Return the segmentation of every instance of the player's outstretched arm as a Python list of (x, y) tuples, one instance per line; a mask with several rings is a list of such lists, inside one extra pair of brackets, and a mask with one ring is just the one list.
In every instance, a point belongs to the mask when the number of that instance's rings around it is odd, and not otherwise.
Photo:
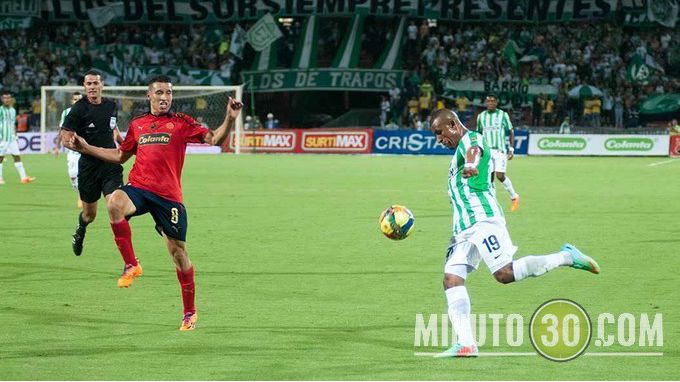
[(117, 148), (113, 149), (103, 148), (90, 145), (81, 137), (73, 132), (66, 132), (63, 142), (66, 147), (72, 150), (109, 162), (121, 164), (125, 163), (132, 155), (132, 152), (123, 151)]
[(464, 165), (462, 176), (465, 178), (467, 178), (478, 175), (478, 171), (477, 167), (479, 164), (480, 159), (482, 154), (482, 150), (477, 146), (472, 146), (467, 150), (466, 155), (466, 161)]
[(206, 135), (204, 142), (211, 145), (220, 146), (229, 134), (243, 106), (243, 103), (234, 99), (229, 96), (225, 118), (223, 122), (216, 130), (212, 131)]
[(119, 146), (123, 143), (124, 139), (117, 126), (113, 131), (114, 140), (118, 145)]
[(60, 151), (62, 146), (63, 146), (62, 139), (62, 133), (61, 129), (60, 129), (54, 141), (55, 146), (53, 150), (53, 153), (55, 157), (58, 157)]

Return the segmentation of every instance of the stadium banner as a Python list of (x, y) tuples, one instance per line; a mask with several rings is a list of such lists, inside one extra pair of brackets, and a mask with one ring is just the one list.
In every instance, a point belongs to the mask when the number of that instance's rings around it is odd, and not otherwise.
[(670, 135), (669, 155), (672, 157), (680, 157), (680, 135)]
[(675, 0), (621, 0), (621, 10), (623, 14), (624, 25), (638, 27), (657, 27), (660, 25), (670, 28), (674, 28), (677, 24), (678, 17), (680, 13), (680, 4)]
[(370, 153), (372, 144), (372, 129), (362, 129), (364, 130), (341, 131), (301, 131), (300, 152), (313, 153)]
[[(41, 154), (41, 134), (38, 132), (25, 132), (23, 133), (17, 133), (17, 141), (19, 148), (21, 154)], [(45, 137), (46, 140), (45, 145), (46, 151), (52, 153), (56, 146), (55, 138), (56, 139), (58, 132), (54, 131), (55, 132), (46, 132)]]
[[(240, 145), (241, 153), (334, 153), (339, 154), (343, 153), (354, 154), (371, 152), (373, 135), (373, 129), (344, 129), (340, 130), (318, 129), (293, 129), (289, 130), (256, 130), (246, 131), (241, 134)], [(236, 137), (235, 132), (231, 132), (227, 144), (222, 148), (227, 152), (234, 152), (236, 145)]]
[[(440, 155), (452, 155), (453, 151), (445, 146), (436, 142), (436, 138), (430, 131), (398, 130), (374, 130), (373, 137), (373, 153), (390, 154)], [(529, 131), (515, 129), (514, 135), (515, 137), (514, 151), (515, 155), (525, 155), (528, 153), (529, 141)]]
[(518, 80), (504, 81), (456, 81), (448, 79), (444, 85), (444, 93), (443, 97), (450, 99), (454, 99), (461, 95), (465, 96), (469, 99), (484, 97), (487, 93), (493, 93), (497, 95), (499, 100), (499, 104), (503, 105), (509, 103), (522, 103), (531, 102), (534, 96), (542, 94), (556, 97), (558, 90), (557, 86), (547, 85), (525, 84)]
[(323, 69), (299, 69), (255, 71), (243, 71), (245, 82), (251, 84), (253, 91), (260, 92), (298, 91), (313, 90), (367, 91), (386, 92), (395, 87), (402, 88), (405, 71), (395, 70), (355, 69), (325, 68)]
[[(298, 145), (298, 133), (294, 130), (280, 130), (276, 131), (256, 130), (251, 130), (242, 132), (240, 139), (240, 147), (241, 153), (253, 152), (260, 153), (294, 153)], [(223, 149), (228, 152), (234, 152), (236, 147), (236, 135), (233, 130), (228, 138), (228, 142)]]
[(155, 75), (166, 75), (178, 83), (192, 83), (195, 85), (213, 85), (218, 86), (231, 85), (231, 79), (222, 75), (222, 72), (214, 70), (169, 66), (144, 66), (124, 65), (125, 60), (114, 57), (111, 63), (97, 59), (93, 59), (93, 67), (103, 72), (105, 81), (109, 85), (116, 85), (119, 83), (144, 83), (151, 77)]
[(10, 17), (0, 17), (0, 30), (8, 30), (23, 29), (27, 29), (31, 27), (33, 18), (29, 17), (20, 18)]
[(113, 23), (210, 23), (243, 20), (256, 20), (270, 12), (274, 17), (291, 16), (305, 17), (314, 14), (321, 16), (342, 16), (365, 15), (397, 17), (402, 16), (466, 22), (478, 22), (541, 23), (590, 21), (598, 19), (614, 19), (618, 0), (524, 0), (442, 0), (438, 1), (418, 0), (397, 0), (393, 1), (371, 0), (350, 0), (346, 1), (328, 0), (134, 0), (105, 0), (93, 1), (71, 0), (42, 0), (43, 18), (52, 22), (90, 21), (87, 11), (91, 8), (122, 4), (122, 13), (105, 21)]
[(528, 130), (514, 129), (514, 155), (524, 155), (528, 154), (529, 140), (529, 136), (530, 134)]
[(409, 154), (430, 155), (434, 154), (443, 155), (452, 155), (454, 151), (436, 141), (434, 134), (429, 131), (399, 130), (375, 130), (373, 133), (373, 153), (386, 154)]
[(19, 1), (15, 0), (0, 0), (0, 16), (17, 16), (22, 17), (31, 16), (36, 17), (40, 16), (41, 4), (41, 0), (23, 0)]
[[(25, 133), (17, 133), (17, 141), (19, 148), (21, 154), (41, 154), (41, 142), (42, 140), (40, 132), (27, 132)], [(217, 154), (221, 153), (220, 147), (204, 144), (190, 144), (187, 145), (186, 154)], [(48, 153), (53, 153), (56, 147), (56, 140), (58, 133), (57, 131), (45, 132), (45, 148)], [(125, 132), (120, 133), (125, 137)]]
[(598, 135), (592, 134), (574, 135), (530, 134), (528, 155), (584, 156), (668, 156), (669, 150), (669, 135)]

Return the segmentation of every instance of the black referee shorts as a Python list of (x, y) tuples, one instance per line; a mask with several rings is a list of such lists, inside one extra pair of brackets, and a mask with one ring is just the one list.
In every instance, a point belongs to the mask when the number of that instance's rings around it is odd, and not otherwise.
[[(79, 165), (78, 180), (78, 188), (81, 201), (88, 203), (95, 203), (102, 195), (108, 195), (123, 186), (123, 167), (117, 164), (104, 163), (97, 165)], [(84, 163), (81, 157), (80, 164)]]

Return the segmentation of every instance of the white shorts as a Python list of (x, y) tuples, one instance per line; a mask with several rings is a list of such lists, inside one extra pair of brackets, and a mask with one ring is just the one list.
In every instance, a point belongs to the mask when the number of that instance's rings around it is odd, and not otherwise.
[(0, 156), (4, 156), (8, 154), (16, 156), (20, 155), (18, 144), (16, 140), (12, 140), (14, 141), (0, 141)]
[(78, 168), (79, 160), (82, 155), (78, 152), (66, 149), (67, 155), (67, 160), (68, 172), (71, 183), (74, 189), (78, 191)]
[(77, 178), (78, 174), (78, 165), (81, 154), (77, 152), (69, 150), (67, 150), (67, 159), (68, 173), (70, 178)]
[(507, 153), (503, 153), (502, 151), (491, 149), (491, 156), (492, 170), (495, 172), (500, 172), (505, 173), (507, 168)]
[(518, 249), (512, 242), (503, 218), (497, 218), (479, 222), (457, 235), (451, 238), (451, 243), (447, 250), (447, 257), (444, 269), (444, 273), (454, 274), (452, 267), (455, 265), (469, 265), (476, 269), (482, 258), (492, 274), (511, 262), (514, 255)]

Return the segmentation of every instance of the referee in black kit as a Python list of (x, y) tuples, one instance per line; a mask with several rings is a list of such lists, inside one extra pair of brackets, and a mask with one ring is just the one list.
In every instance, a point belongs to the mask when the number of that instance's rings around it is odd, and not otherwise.
[[(103, 84), (100, 71), (90, 70), (85, 73), (83, 81), (85, 96), (73, 106), (71, 110), (64, 120), (61, 133), (62, 143), (67, 142), (74, 132), (85, 139), (91, 145), (106, 148), (116, 148), (115, 142), (122, 143), (122, 138), (117, 127), (117, 105), (113, 100), (102, 97)], [(108, 201), (111, 192), (123, 186), (122, 165), (109, 163), (84, 154), (79, 159), (78, 170), (78, 189), (83, 205), (83, 209), (79, 215), (78, 222), (72, 243), (74, 254), (80, 256), (83, 249), (83, 243), (88, 224), (94, 221), (97, 211), (97, 203), (102, 193)]]

